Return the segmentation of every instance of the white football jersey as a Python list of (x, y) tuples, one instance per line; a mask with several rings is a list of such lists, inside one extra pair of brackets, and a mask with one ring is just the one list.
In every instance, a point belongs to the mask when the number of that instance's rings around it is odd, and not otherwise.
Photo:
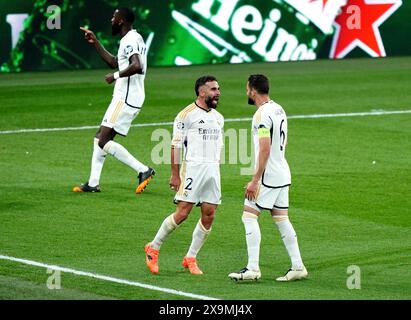
[(205, 163), (219, 163), (221, 152), (223, 145), (223, 136), (224, 118), (219, 112), (214, 109), (207, 111), (199, 107), (194, 102), (180, 112), (175, 119), (174, 123), (172, 145), (176, 148), (184, 148), (184, 160), (188, 162)]
[(129, 66), (130, 62), (129, 60), (132, 55), (137, 54), (139, 55), (143, 66), (143, 74), (135, 74), (130, 77), (123, 77), (116, 80), (113, 97), (123, 100), (129, 107), (141, 108), (145, 98), (145, 94), (144, 81), (147, 68), (147, 48), (141, 35), (134, 29), (128, 32), (121, 40), (117, 55), (119, 70), (121, 71), (125, 69)]
[(262, 177), (262, 184), (267, 187), (276, 188), (291, 185), (291, 175), (288, 163), (285, 158), (285, 151), (287, 140), (288, 127), (286, 114), (283, 108), (278, 104), (271, 100), (259, 107), (253, 117), (252, 124), (252, 130), (255, 154), (255, 164), (257, 167), (259, 150), (259, 141), (258, 128), (265, 128), (270, 130), (271, 146), (270, 153), (265, 170)]

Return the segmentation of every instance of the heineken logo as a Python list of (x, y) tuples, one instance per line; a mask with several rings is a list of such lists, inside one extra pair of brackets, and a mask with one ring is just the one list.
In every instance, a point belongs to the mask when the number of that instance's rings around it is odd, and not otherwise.
[[(281, 61), (314, 60), (327, 36), (334, 34), (330, 55), (331, 58), (343, 58), (357, 47), (363, 50), (372, 57), (380, 57), (386, 55), (383, 43), (378, 28), (387, 19), (401, 6), (402, 0), (274, 0), (263, 2), (240, 0), (196, 0), (188, 8), (180, 11), (176, 8), (172, 12), (172, 17), (177, 23), (218, 61), (237, 63), (257, 61)], [(183, 53), (174, 60), (175, 65), (188, 65), (193, 63), (190, 58)]]
[[(309, 60), (320, 58), (338, 59), (364, 56), (379, 57), (411, 54), (411, 50), (406, 36), (410, 31), (410, 1), (400, 0), (213, 0), (159, 1), (145, 0), (137, 1), (119, 0), (115, 1), (101, 1), (101, 12), (111, 12), (119, 5), (131, 5), (136, 12), (137, 24), (145, 41), (149, 66), (161, 66), (272, 61)], [(14, 72), (30, 70), (55, 70), (63, 68), (96, 68), (101, 65), (98, 57), (89, 50), (84, 53), (85, 43), (81, 41), (72, 42), (73, 35), (78, 36), (78, 31), (66, 27), (58, 31), (60, 14), (66, 16), (67, 21), (81, 21), (91, 27), (109, 50), (118, 50), (118, 40), (108, 36), (110, 29), (101, 15), (91, 15), (81, 1), (70, 1), (71, 7), (47, 5), (53, 1), (37, 0), (11, 1), (12, 5), (0, 6), (0, 34), (4, 37), (0, 54), (0, 72)], [(128, 56), (143, 47), (124, 47), (120, 51)], [(165, 4), (157, 6), (156, 1)]]
[[(319, 40), (317, 36), (323, 37), (323, 34), (312, 32), (312, 36), (302, 41), (294, 31), (285, 27), (287, 18), (282, 17), (286, 15), (293, 18), (302, 30), (307, 21), (300, 22), (295, 16), (291, 16), (285, 4), (280, 5), (273, 1), (271, 10), (263, 12), (251, 1), (247, 2), (238, 0), (198, 0), (191, 5), (192, 14), (188, 15), (176, 10), (171, 11), (173, 19), (201, 44), (217, 57), (231, 56), (229, 62), (233, 63), (250, 62), (254, 60), (276, 61), (305, 60), (316, 60)], [(176, 64), (191, 64), (188, 58), (179, 56), (175, 59)], [(196, 15), (207, 21), (207, 24), (200, 23)], [(226, 40), (229, 38), (234, 40)]]

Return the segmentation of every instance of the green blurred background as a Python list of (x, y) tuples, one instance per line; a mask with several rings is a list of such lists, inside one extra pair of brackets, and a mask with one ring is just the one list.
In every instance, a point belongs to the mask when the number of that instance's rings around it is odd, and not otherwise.
[[(0, 67), (2, 72), (20, 71), (100, 68), (104, 66), (92, 48), (83, 39), (79, 26), (86, 26), (95, 32), (102, 43), (111, 53), (116, 53), (119, 39), (112, 36), (110, 20), (115, 9), (124, 6), (131, 7), (136, 13), (135, 27), (150, 44), (149, 57), (149, 66), (167, 66), (183, 64), (206, 64), (236, 62), (251, 62), (266, 61), (267, 57), (256, 54), (252, 49), (252, 43), (243, 43), (236, 38), (231, 29), (224, 30), (193, 10), (193, 3), (211, 3), (210, 12), (215, 15), (222, 6), (222, 1), (178, 0), (169, 1), (157, 0), (34, 0), (18, 0), (10, 1), (0, 0)], [(268, 46), (275, 44), (276, 34), (280, 28), (296, 39), (303, 52), (300, 56), (279, 55), (278, 60), (309, 60), (329, 57), (333, 34), (324, 34), (312, 22), (304, 24), (294, 9), (282, 0), (237, 0), (234, 12), (241, 7), (252, 7), (261, 14), (262, 19), (267, 19), (274, 8), (281, 13), (281, 18), (277, 24), (277, 30), (267, 42)], [(390, 16), (379, 28), (387, 56), (410, 55), (411, 51), (410, 33), (411, 29), (411, 5), (409, 1), (403, 1), (401, 7)], [(61, 10), (61, 29), (47, 29), (47, 19), (52, 18), (46, 9), (52, 5), (57, 5)], [(200, 43), (199, 38), (193, 35), (199, 29), (188, 31), (189, 27), (193, 28), (193, 24), (197, 24), (205, 29), (199, 31), (208, 44)], [(189, 19), (190, 26), (185, 28), (172, 13), (177, 12)], [(368, 56), (362, 49), (356, 48), (346, 57), (363, 57)], [(261, 30), (244, 30), (245, 35), (261, 37)], [(21, 30), (18, 36), (11, 34)]]

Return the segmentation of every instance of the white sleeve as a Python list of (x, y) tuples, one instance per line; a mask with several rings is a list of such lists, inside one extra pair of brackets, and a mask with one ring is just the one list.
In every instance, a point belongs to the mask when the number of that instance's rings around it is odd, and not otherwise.
[(130, 59), (131, 56), (137, 53), (138, 55), (139, 51), (139, 41), (137, 41), (141, 38), (132, 37), (128, 37), (125, 42), (123, 46), (123, 54), (128, 58), (126, 59)]
[(171, 144), (172, 147), (177, 148), (182, 148), (187, 135), (188, 128), (188, 124), (187, 117), (182, 117), (181, 113), (179, 113), (175, 119), (174, 121), (173, 128), (173, 136)]
[(265, 128), (271, 130), (273, 126), (274, 125), (269, 113), (269, 109), (267, 108), (263, 108), (261, 111), (260, 116), (257, 120), (256, 125), (258, 129), (263, 128)]
[(146, 45), (142, 37), (140, 35), (137, 39), (137, 53), (141, 55), (142, 56), (146, 55)]
[(221, 114), (218, 122), (220, 126), (221, 129), (220, 134), (220, 140), (219, 138), (220, 146), (220, 150), (223, 149), (224, 145), (224, 118)]

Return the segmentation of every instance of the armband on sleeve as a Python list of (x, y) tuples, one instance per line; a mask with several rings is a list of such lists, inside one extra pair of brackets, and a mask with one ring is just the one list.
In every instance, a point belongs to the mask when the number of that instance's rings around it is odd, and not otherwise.
[(259, 138), (270, 137), (271, 135), (270, 136), (270, 131), (269, 129), (264, 127), (260, 127), (258, 130), (258, 136)]

